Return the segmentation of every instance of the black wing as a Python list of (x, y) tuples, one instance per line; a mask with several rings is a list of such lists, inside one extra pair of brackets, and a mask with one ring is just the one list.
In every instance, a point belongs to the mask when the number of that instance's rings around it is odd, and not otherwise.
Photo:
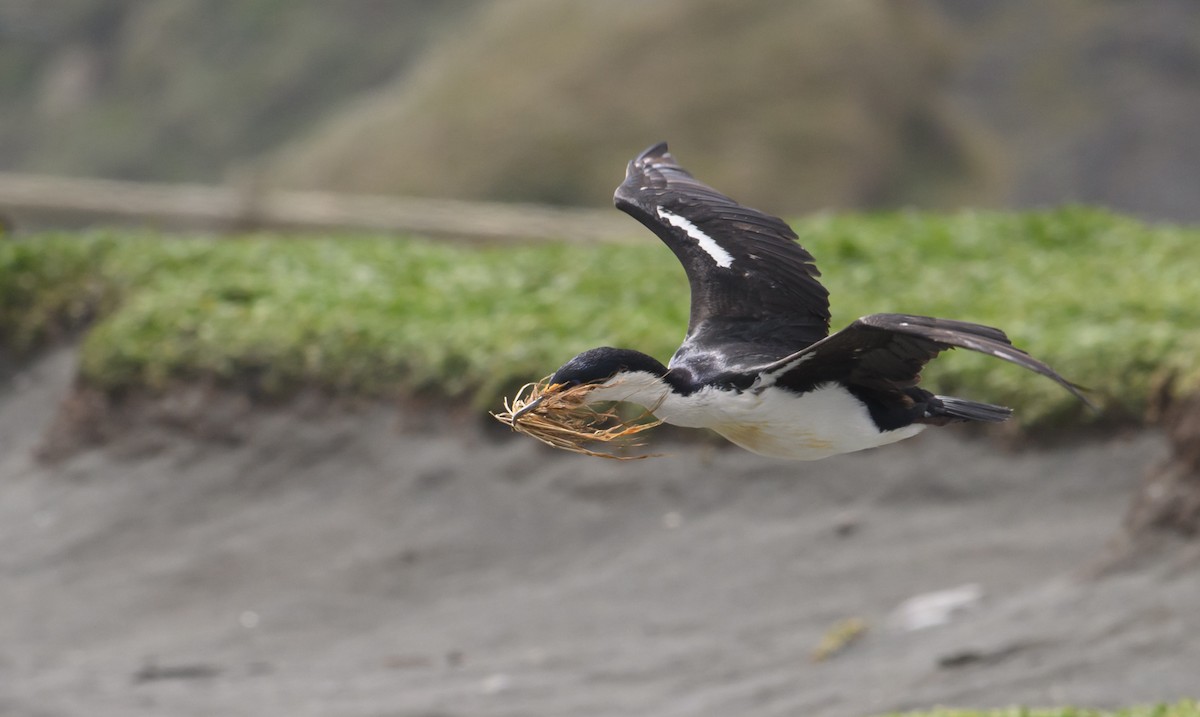
[(776, 384), (803, 392), (828, 381), (841, 381), (855, 386), (886, 391), (900, 390), (918, 384), (923, 366), (947, 348), (964, 348), (1006, 360), (1054, 380), (1088, 405), (1092, 405), (1077, 387), (1044, 363), (1013, 346), (1002, 330), (966, 322), (900, 314), (873, 314), (858, 319), (839, 332), (765, 368), (765, 378), (774, 378)]
[(691, 288), (691, 307), (688, 334), (681, 353), (716, 354), (750, 364), (780, 359), (827, 336), (829, 328), (828, 291), (818, 282), (814, 258), (797, 241), (797, 235), (780, 219), (743, 206), (698, 181), (677, 164), (664, 142), (648, 149), (628, 164), (625, 181), (615, 190), (615, 205), (641, 222), (661, 238), (683, 264)]

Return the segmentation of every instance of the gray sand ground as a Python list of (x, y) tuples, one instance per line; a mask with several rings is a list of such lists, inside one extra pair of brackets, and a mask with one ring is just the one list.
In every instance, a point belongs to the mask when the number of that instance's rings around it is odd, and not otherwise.
[[(1200, 696), (1200, 568), (1184, 550), (1096, 578), (1091, 571), (1117, 529), (1142, 469), (1165, 450), (1155, 435), (1015, 454), (944, 431), (885, 449), (811, 464), (785, 463), (701, 445), (666, 446), (673, 456), (621, 464), (550, 451), (526, 439), (445, 421), (424, 431), (402, 430), (398, 411), (374, 406), (349, 414), (304, 409), (231, 412), (207, 439), (145, 426), (53, 465), (32, 456), (71, 380), (71, 356), (64, 351), (0, 384), (0, 715), (396, 715), (405, 717), (655, 715), (863, 715), (942, 704), (985, 707), (1015, 703), (1108, 706)], [(910, 596), (972, 583), (982, 586), (983, 599), (941, 626), (911, 632), (888, 626), (888, 615)], [(812, 662), (811, 652), (831, 625), (851, 616), (867, 621), (863, 637), (824, 663)]]

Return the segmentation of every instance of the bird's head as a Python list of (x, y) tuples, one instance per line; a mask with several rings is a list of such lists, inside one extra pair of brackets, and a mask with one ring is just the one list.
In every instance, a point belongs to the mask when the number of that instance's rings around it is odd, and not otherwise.
[(667, 385), (663, 379), (668, 370), (662, 363), (650, 356), (634, 350), (605, 347), (599, 347), (582, 352), (565, 363), (552, 374), (539, 396), (518, 410), (513, 416), (514, 420), (535, 409), (550, 397), (570, 392), (579, 396), (578, 405), (625, 400), (640, 402), (647, 390), (653, 392), (658, 387)]
[[(668, 369), (656, 359), (636, 351), (603, 347), (584, 352), (574, 357), (543, 381), (523, 387), (512, 400), (505, 399), (503, 411), (493, 414), (499, 421), (520, 432), (553, 446), (589, 455), (623, 459), (644, 457), (609, 451), (600, 452), (585, 446), (615, 442), (627, 444), (636, 435), (661, 423), (651, 415), (665, 399), (671, 388), (667, 380)], [(596, 409), (591, 404), (621, 401), (641, 404), (648, 410), (637, 416), (629, 416), (608, 408)]]

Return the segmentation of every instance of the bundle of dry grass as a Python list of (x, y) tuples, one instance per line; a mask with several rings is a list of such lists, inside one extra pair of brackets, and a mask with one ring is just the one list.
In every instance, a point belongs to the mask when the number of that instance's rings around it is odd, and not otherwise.
[(645, 412), (631, 419), (623, 417), (611, 408), (601, 411), (586, 404), (586, 396), (597, 386), (585, 384), (564, 389), (549, 383), (548, 379), (524, 385), (511, 400), (505, 398), (503, 411), (491, 414), (498, 420), (516, 431), (530, 436), (551, 446), (586, 455), (621, 460), (634, 460), (649, 457), (653, 454), (628, 455), (621, 453), (595, 451), (584, 446), (590, 443), (610, 444), (624, 448), (642, 445), (631, 437), (662, 423)]

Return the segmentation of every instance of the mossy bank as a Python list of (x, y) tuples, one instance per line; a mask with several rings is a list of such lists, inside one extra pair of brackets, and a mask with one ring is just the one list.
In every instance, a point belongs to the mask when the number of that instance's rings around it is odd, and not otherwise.
[[(48, 234), (0, 241), (0, 338), (10, 354), (28, 354), (69, 331), (83, 328), (81, 382), (104, 392), (163, 391), (179, 381), (206, 380), (280, 397), (304, 387), (375, 397), (432, 395), (483, 408), (522, 382), (542, 377), (578, 350), (602, 344), (635, 347), (666, 360), (686, 327), (688, 295), (685, 277), (673, 256), (647, 234), (630, 244), (469, 247), (408, 237), (247, 235), (221, 239), (107, 231), (82, 234)], [(888, 310), (978, 321), (1004, 328), (1016, 343), (1092, 391), (1103, 413), (1088, 414), (1065, 392), (1044, 379), (981, 356), (956, 351), (931, 367), (925, 379), (939, 390), (1014, 406), (1025, 425), (1139, 418), (1153, 390), (1170, 374), (1181, 391), (1200, 384), (1200, 283), (1194, 279), (1200, 259), (1200, 229), (1146, 224), (1094, 209), (1066, 208), (1047, 212), (817, 216), (795, 223), (801, 241), (815, 255), (831, 294), (835, 329), (862, 314)]]

